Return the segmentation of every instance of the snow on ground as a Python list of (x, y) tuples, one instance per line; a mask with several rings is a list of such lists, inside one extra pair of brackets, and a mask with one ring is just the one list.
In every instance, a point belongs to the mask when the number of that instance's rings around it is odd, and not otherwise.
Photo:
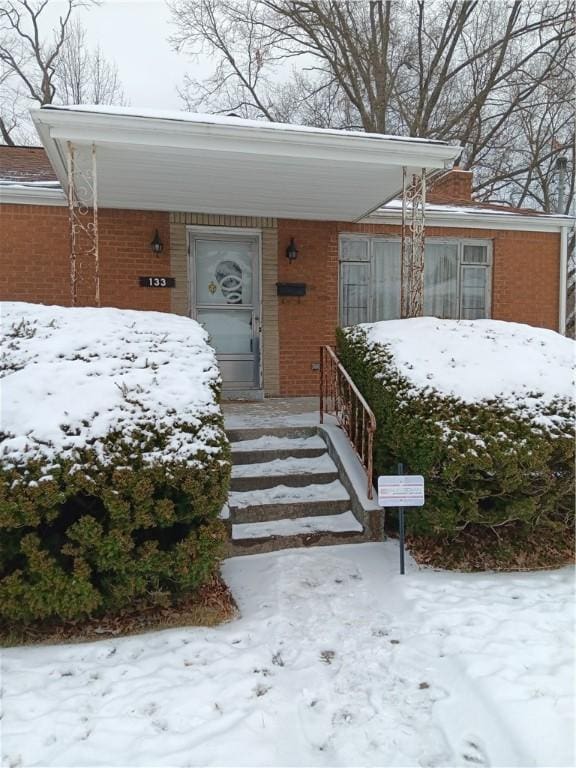
[(410, 560), (406, 576), (399, 576), (395, 542), (282, 552), (230, 559), (223, 567), (240, 607), (242, 618), (214, 629), (186, 628), (86, 644), (10, 649), (2, 653), (4, 712), (1, 726), (3, 766), (46, 766), (288, 766), (573, 766), (574, 608), (574, 569), (526, 574), (460, 574), (418, 570)]
[[(0, 306), (2, 320), (0, 374), (2, 385), (2, 429), (4, 436), (0, 456), (3, 463), (16, 462), (36, 456), (69, 455), (92, 439), (97, 441), (118, 427), (128, 433), (139, 422), (152, 418), (158, 427), (170, 427), (177, 421), (199, 426), (203, 418), (219, 412), (212, 387), (219, 377), (215, 354), (207, 342), (207, 333), (192, 319), (164, 313), (102, 308), (69, 308), (5, 301)], [(205, 443), (215, 437), (212, 427), (204, 426), (198, 435), (175, 434), (164, 454), (171, 461), (179, 457), (188, 459), (202, 448), (213, 450)]]
[(366, 331), (368, 343), (384, 345), (393, 353), (395, 366), (417, 389), (434, 388), (442, 394), (455, 396), (468, 403), (499, 397), (511, 408), (525, 407), (532, 412), (560, 397), (571, 402), (575, 391), (575, 377), (576, 346), (574, 341), (553, 331), (521, 324), (494, 320), (457, 321), (426, 318), (385, 321), (359, 326)]

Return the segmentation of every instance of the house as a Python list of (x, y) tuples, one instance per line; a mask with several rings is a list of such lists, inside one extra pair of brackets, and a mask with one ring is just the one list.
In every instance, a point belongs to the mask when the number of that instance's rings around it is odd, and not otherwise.
[(408, 223), (398, 196), (407, 175), (431, 172), (425, 210), (424, 313), (443, 317), (504, 319), (564, 331), (567, 234), (570, 218), (473, 202), (471, 173), (457, 168), (446, 171), (461, 150), (444, 142), (270, 124), (225, 117), (107, 107), (45, 107), (31, 113), (43, 147), (0, 147), (0, 299), (48, 303), (112, 306), (192, 315), (207, 327), (218, 354), (227, 395), (246, 397), (309, 395), (318, 392), (319, 346), (333, 343), (336, 325), (399, 317), (401, 247)]

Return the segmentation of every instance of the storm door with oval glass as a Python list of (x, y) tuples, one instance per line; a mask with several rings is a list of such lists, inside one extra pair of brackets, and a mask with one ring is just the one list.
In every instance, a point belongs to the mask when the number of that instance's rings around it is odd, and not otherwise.
[(210, 342), (216, 351), (223, 380), (223, 388), (229, 390), (256, 390), (260, 388), (260, 353), (259, 290), (259, 240), (257, 236), (190, 233), (191, 275), (191, 300), (192, 314), (209, 333)]

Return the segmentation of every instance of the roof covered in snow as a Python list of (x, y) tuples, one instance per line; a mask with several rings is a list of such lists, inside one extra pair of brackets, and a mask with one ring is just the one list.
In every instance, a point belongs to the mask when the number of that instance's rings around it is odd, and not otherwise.
[[(446, 200), (446, 202), (436, 201), (426, 203), (426, 211), (432, 213), (443, 212), (457, 215), (461, 214), (484, 215), (496, 216), (494, 215), (554, 218), (560, 221), (564, 220), (569, 224), (573, 217), (560, 214), (551, 214), (529, 208), (520, 208), (499, 203), (490, 203), (474, 200), (456, 203)], [(402, 199), (396, 198), (372, 213), (374, 217), (384, 215), (388, 212), (400, 212), (402, 208)]]
[(343, 136), (382, 141), (392, 141), (410, 144), (434, 145), (451, 147), (448, 141), (340, 129), (330, 128), (322, 128), (286, 123), (281, 123), (264, 120), (245, 119), (232, 114), (225, 115), (221, 114), (199, 113), (173, 110), (161, 110), (138, 107), (128, 107), (105, 105), (45, 105), (42, 110), (55, 110), (69, 112), (80, 112), (93, 114), (130, 117), (217, 126), (227, 126), (239, 129), (251, 129), (300, 133), (322, 136)]

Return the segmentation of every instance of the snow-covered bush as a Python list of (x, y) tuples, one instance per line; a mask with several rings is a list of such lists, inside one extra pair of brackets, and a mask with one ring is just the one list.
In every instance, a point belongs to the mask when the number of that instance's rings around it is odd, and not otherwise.
[(202, 328), (191, 319), (160, 313), (106, 309), (49, 307), (22, 303), (0, 304), (2, 326), (0, 368), (2, 415), (0, 423), (0, 618), (19, 622), (50, 618), (73, 618), (117, 609), (140, 600), (168, 602), (173, 595), (193, 590), (211, 576), (218, 562), (224, 533), (217, 515), (227, 494), (230, 468), (228, 450), (218, 398), (220, 382), (215, 355)]
[(470, 527), (490, 528), (499, 535), (507, 525), (521, 531), (537, 526), (564, 534), (571, 523), (574, 507), (574, 342), (551, 331), (497, 320), (456, 321), (419, 318), (362, 325), (339, 332), (339, 355), (375, 412), (378, 426), (375, 444), (375, 474), (396, 474), (397, 461), (405, 463), (406, 471), (425, 475), (427, 505), (408, 517), (413, 532), (450, 538)]

